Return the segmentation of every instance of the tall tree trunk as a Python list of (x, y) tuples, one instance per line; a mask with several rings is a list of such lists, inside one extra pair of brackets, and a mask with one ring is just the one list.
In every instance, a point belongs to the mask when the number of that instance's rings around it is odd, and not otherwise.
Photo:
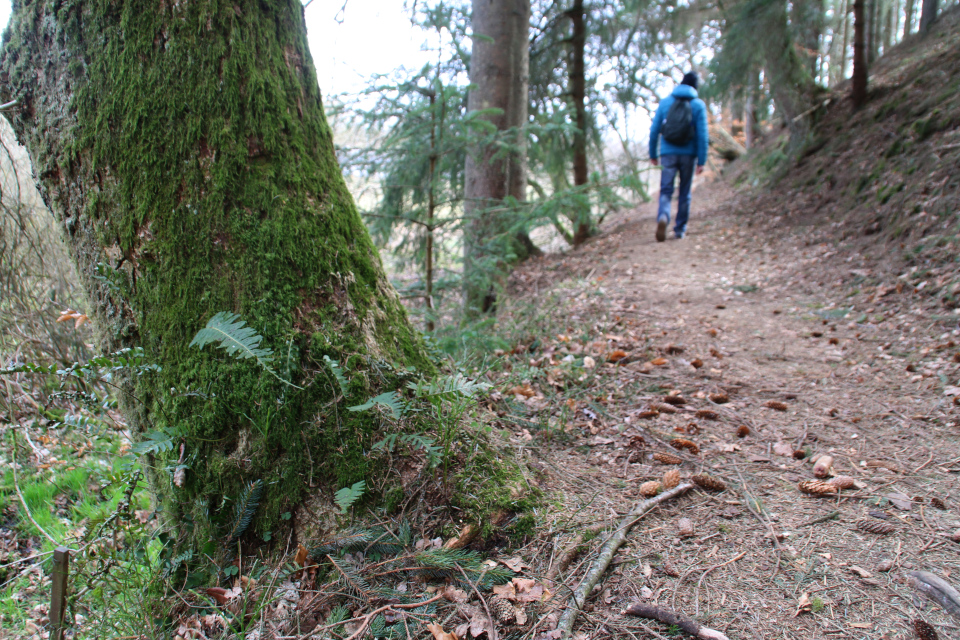
[(753, 106), (753, 92), (754, 90), (752, 86), (748, 86), (744, 104), (743, 115), (745, 142), (745, 148), (749, 151), (753, 146), (754, 129)]
[(851, 98), (855, 108), (859, 108), (865, 104), (867, 95), (868, 69), (866, 56), (864, 4), (865, 0), (854, 0), (854, 34), (853, 57), (853, 68), (851, 90)]
[(876, 61), (878, 44), (876, 36), (876, 30), (879, 0), (868, 0), (868, 6), (866, 44), (867, 61), (868, 65), (872, 65)]
[(780, 0), (761, 4), (756, 10), (758, 14), (751, 16), (757, 26), (758, 32), (766, 35), (761, 39), (766, 75), (768, 76), (771, 93), (785, 125), (789, 127), (792, 141), (797, 144), (802, 141), (810, 127), (804, 118), (798, 118), (812, 103), (817, 89), (806, 63), (797, 52), (787, 19), (787, 4), (785, 0)]
[[(420, 335), (412, 328), (342, 179), (307, 43), (302, 6), (298, 0), (197, 0), (181, 3), (34, 0), (16, 3), (0, 62), (1, 97), (21, 101), (12, 124), (31, 155), (43, 198), (62, 226), (90, 300), (104, 351), (138, 346), (163, 371), (126, 378), (124, 408), (133, 432), (159, 434), (171, 445), (148, 460), (157, 501), (183, 542), (225, 537), (236, 500), (251, 481), (262, 481), (263, 495), (249, 536), (276, 529), (286, 511), (302, 535), (334, 521), (333, 491), (361, 479), (399, 485), (370, 454), (383, 435), (373, 414), (343, 411), (377, 393), (404, 387), (404, 381), (381, 362), (433, 371)], [(218, 312), (236, 312), (264, 337), (261, 347), (279, 353), (270, 376), (255, 362), (189, 346), (193, 336)], [(349, 364), (349, 387), (341, 394), (326, 359)]]
[(794, 4), (793, 14), (797, 29), (806, 58), (806, 67), (811, 76), (816, 79), (820, 54), (820, 39), (823, 31), (824, 13), (824, 0), (800, 0)]
[(904, 39), (912, 33), (912, 26), (914, 15), (914, 8), (917, 0), (906, 0), (905, 7), (905, 16), (903, 32)]
[(919, 30), (920, 33), (927, 33), (936, 19), (938, 12), (938, 0), (922, 0)]
[[(569, 69), (569, 90), (574, 109), (576, 130), (573, 143), (573, 170), (575, 187), (581, 187), (588, 184), (587, 139), (586, 84), (585, 67), (586, 27), (584, 4), (583, 0), (575, 0), (567, 14), (572, 24), (572, 32), (570, 42)], [(588, 239), (592, 233), (592, 227), (589, 208), (578, 212), (576, 227), (573, 237), (575, 247)]]
[(884, 4), (884, 18), (882, 28), (882, 34), (883, 52), (886, 53), (891, 47), (893, 43), (893, 5), (892, 0), (888, 0)]
[[(502, 155), (497, 145), (492, 144), (470, 150), (465, 167), (465, 215), (467, 222), (464, 238), (464, 307), (468, 317), (494, 310), (497, 289), (505, 278), (508, 268), (506, 257), (511, 250), (517, 255), (520, 248), (511, 216), (504, 208), (504, 198), (509, 195), (524, 195), (526, 180), (523, 135), (521, 131), (514, 142), (521, 151)], [(530, 0), (474, 0), (472, 7), (472, 27), (474, 36), (469, 75), (473, 87), (468, 96), (468, 111), (496, 109), (500, 112), (484, 116), (499, 132), (521, 127), (526, 123), (529, 61), (528, 35), (530, 12)]]
[(843, 25), (843, 36), (841, 58), (839, 74), (837, 82), (843, 81), (846, 77), (846, 67), (849, 43), (850, 9), (849, 0), (844, 0)]

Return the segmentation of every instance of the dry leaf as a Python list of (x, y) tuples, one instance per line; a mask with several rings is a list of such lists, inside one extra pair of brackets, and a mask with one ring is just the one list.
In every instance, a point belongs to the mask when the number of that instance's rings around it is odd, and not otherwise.
[(468, 594), (464, 590), (456, 588), (449, 584), (442, 592), (442, 596), (448, 601), (460, 604), (468, 602), (469, 598)]
[(525, 568), (530, 568), (530, 565), (525, 564), (519, 556), (514, 557), (506, 559), (500, 559), (501, 563), (512, 571), (516, 573), (520, 573)]
[(617, 349), (608, 354), (606, 361), (616, 363), (623, 359), (627, 358), (628, 354), (624, 351), (620, 349)]
[(812, 611), (812, 603), (808, 593), (804, 592), (800, 597), (798, 601), (798, 605), (796, 613), (794, 615), (795, 618), (803, 613), (808, 613)]
[(652, 365), (659, 366), (664, 366), (668, 364), (668, 360), (667, 359), (662, 357), (657, 358), (650, 361)]
[(592, 369), (596, 367), (596, 362), (593, 358), (589, 356), (585, 356), (583, 360), (583, 367), (586, 369)]
[(794, 452), (794, 448), (789, 444), (780, 442), (773, 445), (773, 450), (775, 454), (785, 456), (792, 457)]
[(458, 636), (454, 633), (449, 633), (443, 630), (440, 624), (435, 623), (431, 623), (425, 626), (432, 633), (434, 640), (459, 640)]
[(526, 398), (530, 398), (536, 396), (536, 393), (528, 383), (523, 385), (518, 385), (507, 390), (506, 393), (513, 395), (518, 395), (522, 396)]
[(301, 567), (305, 566), (309, 554), (307, 548), (303, 545), (299, 543), (294, 559), (295, 564)]

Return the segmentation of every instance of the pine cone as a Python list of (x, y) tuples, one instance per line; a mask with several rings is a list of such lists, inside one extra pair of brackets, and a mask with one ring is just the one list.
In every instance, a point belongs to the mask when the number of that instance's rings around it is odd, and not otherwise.
[(856, 526), (858, 530), (882, 535), (886, 535), (895, 531), (896, 527), (889, 523), (881, 521), (864, 519), (857, 521)]
[(826, 482), (838, 488), (838, 490), (849, 489), (855, 487), (855, 482), (852, 477), (844, 475), (838, 475)]
[(683, 405), (687, 403), (686, 399), (679, 395), (668, 395), (663, 398), (663, 402), (671, 405), (678, 406)]
[(697, 444), (690, 440), (683, 438), (676, 438), (670, 442), (670, 445), (676, 449), (681, 450), (685, 449), (694, 455), (698, 455), (700, 450)]
[(770, 400), (764, 404), (765, 407), (773, 409), (784, 412), (788, 410), (788, 405), (780, 401)]
[(650, 403), (650, 409), (655, 410), (661, 413), (668, 414), (675, 414), (679, 411), (675, 407), (669, 404), (663, 403)]
[(916, 619), (913, 624), (915, 633), (918, 640), (938, 640), (938, 636), (935, 630), (932, 626), (921, 619)]
[(660, 493), (664, 486), (658, 481), (649, 481), (642, 483), (639, 487), (639, 491), (642, 496), (647, 497), (653, 497)]
[(631, 438), (631, 439), (627, 446), (628, 449), (635, 450), (640, 450), (646, 447), (646, 440), (642, 437), (644, 436), (636, 435)]
[(664, 473), (662, 481), (663, 487), (666, 489), (671, 489), (679, 485), (680, 479), (680, 472), (675, 469), (670, 469)]
[(637, 419), (651, 419), (655, 418), (659, 416), (659, 412), (655, 410), (649, 410), (647, 411), (642, 411), (637, 414)]
[(728, 394), (724, 392), (720, 392), (716, 393), (712, 393), (708, 394), (709, 400), (715, 403), (720, 404), (728, 403), (730, 399)]
[(489, 601), (490, 603), (491, 612), (501, 623), (513, 623), (516, 615), (516, 608), (512, 603), (504, 599), (498, 597)]
[(699, 358), (696, 358), (690, 362), (690, 365), (696, 369), (701, 369), (704, 365), (703, 361)]
[(653, 459), (663, 464), (678, 465), (682, 464), (683, 459), (677, 456), (667, 453), (658, 452), (653, 454)]
[(699, 474), (692, 476), (691, 480), (700, 487), (705, 489), (717, 491), (723, 491), (727, 489), (725, 483), (719, 479), (707, 474)]
[(712, 410), (706, 409), (702, 409), (697, 411), (695, 415), (698, 418), (710, 420), (718, 420), (720, 416), (717, 412)]
[(738, 427), (736, 434), (740, 438), (744, 438), (751, 434), (751, 430), (746, 425), (742, 425)]
[(931, 505), (936, 508), (940, 510), (946, 510), (946, 504), (941, 498), (937, 497), (931, 497)]
[(664, 350), (667, 355), (675, 355), (683, 353), (686, 349), (681, 345), (668, 344)]
[(811, 495), (822, 496), (832, 495), (838, 493), (839, 489), (838, 487), (830, 483), (818, 480), (806, 480), (800, 482), (798, 486), (801, 492)]

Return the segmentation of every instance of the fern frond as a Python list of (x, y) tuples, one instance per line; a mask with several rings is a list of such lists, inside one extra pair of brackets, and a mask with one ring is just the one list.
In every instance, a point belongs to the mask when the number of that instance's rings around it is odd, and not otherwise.
[(345, 397), (348, 393), (348, 383), (345, 377), (339, 364), (328, 356), (324, 355), (323, 359), (333, 374), (337, 382), (341, 392), (341, 395)]
[(248, 527), (258, 507), (264, 486), (262, 480), (258, 479), (247, 486), (243, 491), (238, 499), (234, 508), (234, 515), (233, 522), (227, 537), (231, 542), (237, 540), (244, 532)]
[(451, 400), (459, 396), (472, 397), (481, 391), (491, 387), (490, 383), (472, 380), (460, 373), (451, 375), (439, 377), (429, 381), (422, 380), (416, 383), (408, 383), (408, 387), (414, 391), (417, 397), (432, 400)]
[(294, 387), (301, 388), (285, 380), (274, 371), (270, 364), (274, 358), (272, 350), (260, 347), (263, 337), (241, 320), (239, 314), (224, 312), (219, 312), (210, 319), (204, 328), (197, 332), (189, 346), (196, 346), (201, 349), (210, 344), (215, 343), (229, 355), (239, 359), (254, 359), (261, 367), (283, 383)]
[(316, 560), (322, 559), (325, 555), (341, 552), (349, 552), (362, 551), (366, 553), (377, 553), (383, 555), (394, 555), (403, 551), (403, 545), (395, 540), (387, 530), (381, 527), (372, 528), (337, 536), (327, 540), (310, 550), (310, 557)]
[(342, 514), (345, 514), (350, 507), (361, 498), (364, 493), (366, 488), (364, 480), (360, 480), (349, 487), (342, 488), (335, 493), (335, 502), (340, 508)]
[(405, 408), (405, 403), (395, 391), (383, 393), (375, 397), (360, 405), (348, 407), (348, 411), (356, 412), (365, 411), (377, 405), (383, 406), (389, 409), (394, 419), (400, 418)]

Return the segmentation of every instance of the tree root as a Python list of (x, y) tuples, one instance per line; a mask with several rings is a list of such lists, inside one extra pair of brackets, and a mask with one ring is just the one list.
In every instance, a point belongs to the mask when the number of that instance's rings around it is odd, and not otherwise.
[(910, 571), (906, 573), (908, 584), (916, 589), (941, 606), (947, 613), (960, 620), (960, 592), (940, 577), (926, 571)]
[(727, 636), (721, 632), (703, 626), (691, 618), (685, 615), (667, 608), (651, 604), (635, 603), (626, 609), (624, 614), (657, 620), (666, 624), (675, 625), (685, 632), (697, 638), (704, 640), (730, 640)]
[[(619, 526), (603, 546), (596, 561), (572, 595), (565, 611), (559, 620), (557, 628), (561, 633), (562, 638), (568, 638), (578, 614), (592, 590), (609, 565), (620, 546), (624, 543), (630, 528), (650, 510), (661, 503), (683, 494), (695, 485), (689, 483), (683, 483), (672, 489), (639, 503), (623, 520)], [(719, 639), (726, 638), (722, 636), (713, 636)]]

